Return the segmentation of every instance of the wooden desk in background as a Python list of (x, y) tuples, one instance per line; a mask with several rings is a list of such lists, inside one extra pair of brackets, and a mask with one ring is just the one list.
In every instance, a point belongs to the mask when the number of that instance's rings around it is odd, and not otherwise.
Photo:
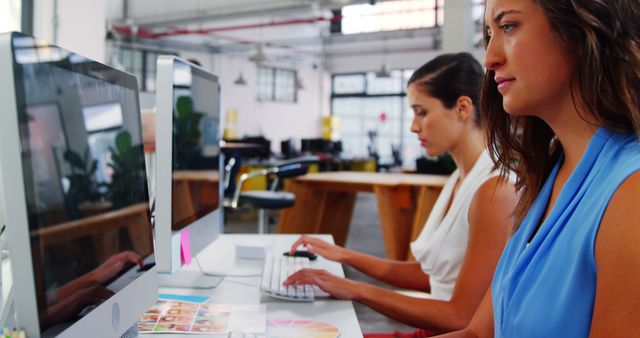
[(149, 207), (148, 203), (139, 203), (116, 210), (95, 215), (76, 220), (50, 226), (33, 232), (32, 236), (39, 238), (40, 244), (41, 256), (47, 255), (45, 249), (52, 245), (63, 244), (87, 236), (91, 238), (97, 254), (99, 262), (103, 262), (119, 250), (117, 238), (120, 229), (125, 227), (133, 243), (134, 250), (139, 253), (152, 252), (152, 239), (143, 235), (150, 232)]
[(216, 170), (178, 170), (173, 173), (172, 202), (172, 224), (179, 229), (188, 224), (203, 216), (202, 212), (209, 212), (216, 209), (220, 203), (218, 190), (219, 178), (219, 172)]
[(432, 175), (355, 172), (324, 172), (309, 174), (287, 182), (287, 190), (297, 195), (294, 207), (283, 209), (278, 226), (278, 233), (327, 233), (332, 234), (337, 244), (343, 246), (346, 241), (357, 192), (374, 192), (377, 199), (386, 254), (389, 258), (401, 260), (409, 258), (409, 243), (418, 236), (432, 208), (448, 177)]

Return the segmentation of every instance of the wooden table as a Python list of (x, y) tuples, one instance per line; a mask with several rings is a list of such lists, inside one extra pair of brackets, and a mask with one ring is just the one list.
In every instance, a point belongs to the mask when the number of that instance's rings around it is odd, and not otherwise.
[(152, 252), (152, 238), (144, 235), (151, 232), (151, 225), (149, 215), (149, 205), (145, 203), (138, 203), (120, 209), (54, 225), (31, 232), (33, 237), (39, 238), (40, 252), (42, 258), (46, 253), (45, 249), (49, 246), (66, 243), (85, 236), (90, 237), (95, 248), (99, 263), (105, 262), (111, 255), (120, 251), (118, 243), (118, 231), (124, 227), (128, 232), (136, 252), (140, 254)]
[(331, 233), (338, 245), (345, 245), (357, 192), (374, 192), (377, 199), (386, 254), (389, 258), (401, 260), (410, 258), (409, 243), (418, 236), (432, 208), (448, 177), (432, 175), (355, 172), (325, 172), (309, 174), (289, 181), (286, 189), (296, 195), (296, 204), (291, 208), (284, 209), (279, 220), (278, 233)]
[(172, 229), (178, 230), (217, 208), (220, 204), (219, 187), (219, 172), (216, 170), (177, 170), (173, 173), (172, 202)]

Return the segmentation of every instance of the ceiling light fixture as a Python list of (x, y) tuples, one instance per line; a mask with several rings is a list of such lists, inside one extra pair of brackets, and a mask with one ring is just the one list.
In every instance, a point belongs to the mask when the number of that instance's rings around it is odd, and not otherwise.
[(250, 56), (248, 59), (253, 62), (257, 63), (261, 63), (266, 61), (267, 59), (266, 55), (265, 55), (263, 50), (263, 46), (260, 42), (260, 44), (257, 44), (257, 46), (256, 53)]
[(237, 79), (234, 82), (235, 85), (243, 86), (247, 84), (247, 83), (243, 76), (242, 72), (240, 72)]
[(382, 58), (383, 56), (383, 62), (381, 67), (379, 71), (376, 72), (376, 77), (379, 78), (389, 78), (392, 76), (389, 67), (387, 63), (387, 43), (386, 39), (387, 38), (383, 39), (383, 53)]
[(388, 78), (392, 77), (391, 72), (386, 62), (384, 62), (379, 70), (375, 73), (377, 78)]

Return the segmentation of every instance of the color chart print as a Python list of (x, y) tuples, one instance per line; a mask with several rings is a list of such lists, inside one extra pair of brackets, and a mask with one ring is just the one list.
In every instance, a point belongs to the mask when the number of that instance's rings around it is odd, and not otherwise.
[(141, 317), (139, 318), (138, 329), (140, 333), (182, 332), (185, 333), (225, 333), (229, 332), (229, 318), (232, 311), (232, 307), (228, 305), (201, 304), (189, 302), (158, 300), (156, 304)]
[(310, 320), (300, 319), (268, 319), (267, 337), (272, 338), (337, 338), (339, 335), (339, 330), (335, 327), (327, 323)]

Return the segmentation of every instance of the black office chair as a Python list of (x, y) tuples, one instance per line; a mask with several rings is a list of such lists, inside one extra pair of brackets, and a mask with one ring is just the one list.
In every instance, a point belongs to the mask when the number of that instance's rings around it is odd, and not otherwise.
[[(304, 156), (280, 162), (268, 168), (253, 172), (242, 174), (233, 188), (233, 194), (229, 190), (230, 199), (225, 199), (225, 206), (235, 209), (241, 206), (248, 205), (252, 206), (258, 209), (258, 216), (259, 220), (258, 229), (258, 233), (263, 234), (268, 232), (268, 210), (277, 210), (287, 208), (293, 206), (295, 202), (295, 195), (291, 193), (276, 190), (281, 179), (304, 175), (308, 172), (309, 166), (319, 162), (318, 156)], [(243, 184), (249, 179), (262, 176), (270, 177), (273, 179), (268, 190), (258, 190), (242, 191)], [(238, 160), (231, 158), (225, 167), (225, 188), (232, 187), (233, 182), (232, 175), (234, 167), (239, 167)]]

